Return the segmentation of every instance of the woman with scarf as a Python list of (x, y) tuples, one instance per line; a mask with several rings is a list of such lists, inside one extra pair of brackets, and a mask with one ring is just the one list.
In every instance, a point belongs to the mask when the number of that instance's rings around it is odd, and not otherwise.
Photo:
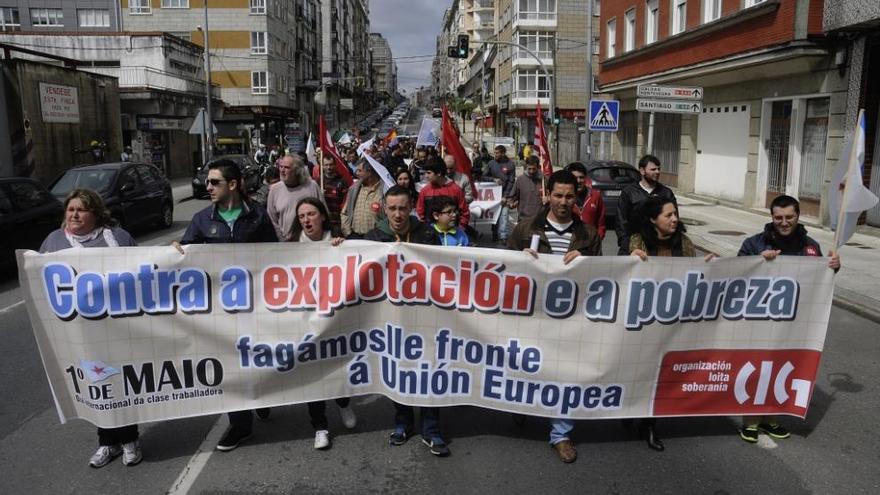
[[(74, 249), (100, 247), (123, 247), (136, 246), (136, 242), (129, 233), (119, 227), (113, 226), (114, 222), (100, 195), (92, 190), (84, 189), (75, 189), (69, 193), (64, 202), (64, 217), (61, 227), (49, 234), (40, 247), (40, 253), (49, 253), (67, 249)], [(122, 463), (127, 466), (133, 466), (141, 462), (142, 455), (137, 424), (116, 428), (98, 428), (99, 447), (89, 461), (89, 465), (94, 468), (103, 467), (122, 454)]]

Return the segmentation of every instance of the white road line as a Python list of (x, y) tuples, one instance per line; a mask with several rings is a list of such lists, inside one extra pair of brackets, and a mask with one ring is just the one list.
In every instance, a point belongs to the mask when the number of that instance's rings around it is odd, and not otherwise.
[(170, 495), (185, 494), (189, 492), (201, 472), (207, 464), (208, 461), (227, 426), (227, 421), (223, 419), (226, 415), (220, 415), (193, 456), (190, 459), (178, 477), (165, 494)]
[(19, 306), (24, 304), (25, 303), (24, 299), (14, 303), (8, 306), (1, 309), (0, 310), (0, 314), (3, 314), (8, 312), (18, 307)]

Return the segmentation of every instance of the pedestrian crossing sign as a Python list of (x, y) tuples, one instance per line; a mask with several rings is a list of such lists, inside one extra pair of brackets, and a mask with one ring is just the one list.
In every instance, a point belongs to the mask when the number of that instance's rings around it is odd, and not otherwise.
[(590, 100), (589, 127), (590, 131), (598, 131), (617, 132), (619, 119), (619, 101), (615, 100)]

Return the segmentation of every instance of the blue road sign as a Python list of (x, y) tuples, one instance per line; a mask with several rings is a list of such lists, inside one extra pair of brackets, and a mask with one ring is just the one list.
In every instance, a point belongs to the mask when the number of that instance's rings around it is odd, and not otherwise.
[(619, 101), (615, 100), (590, 100), (589, 129), (592, 131), (600, 131), (617, 132), (619, 119)]

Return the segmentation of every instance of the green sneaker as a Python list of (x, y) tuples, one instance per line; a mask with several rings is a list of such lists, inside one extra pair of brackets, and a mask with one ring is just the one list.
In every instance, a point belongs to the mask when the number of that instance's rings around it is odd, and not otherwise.
[(785, 428), (778, 424), (765, 423), (761, 423), (756, 427), (761, 431), (775, 439), (785, 439), (790, 437), (790, 432)]
[(749, 443), (757, 443), (758, 441), (759, 430), (757, 425), (752, 425), (748, 426), (744, 426), (740, 431), (740, 437), (745, 441)]

